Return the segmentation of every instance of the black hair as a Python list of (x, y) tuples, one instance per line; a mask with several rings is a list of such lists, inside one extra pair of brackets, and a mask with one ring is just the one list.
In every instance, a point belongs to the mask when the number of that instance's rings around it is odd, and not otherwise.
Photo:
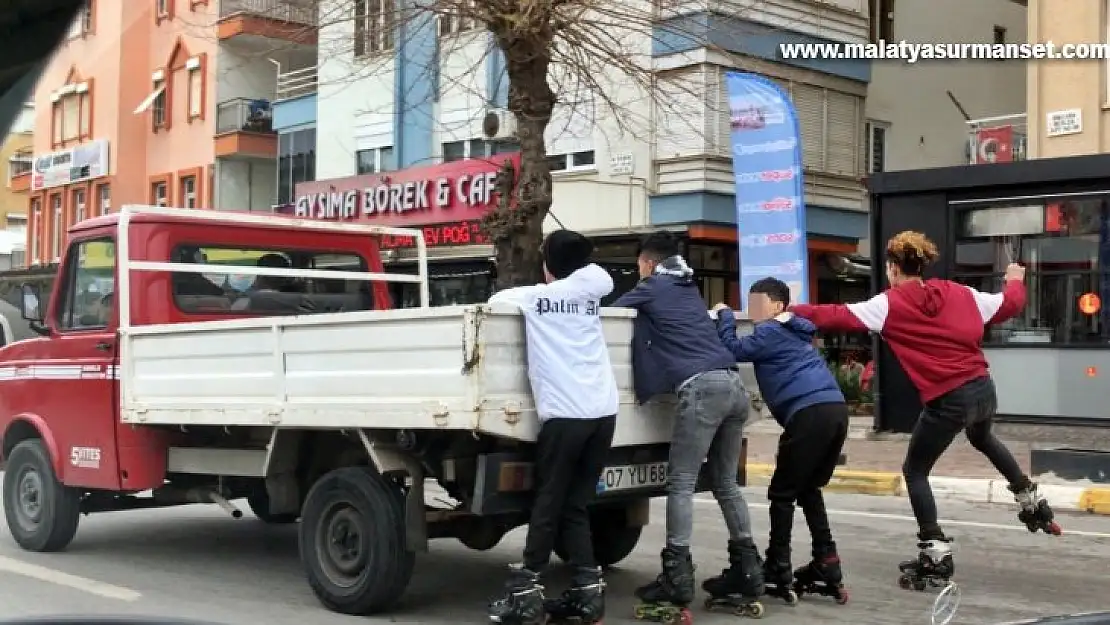
[(638, 252), (638, 256), (643, 256), (655, 262), (659, 262), (663, 260), (680, 254), (678, 242), (672, 233), (665, 231), (658, 231), (645, 235), (640, 242)]
[(790, 290), (786, 283), (778, 279), (771, 277), (765, 277), (753, 283), (749, 290), (749, 294), (762, 294), (768, 297), (771, 301), (782, 303), (785, 307), (790, 305)]
[(593, 243), (583, 235), (571, 230), (562, 229), (551, 232), (544, 240), (541, 247), (541, 256), (549, 272), (557, 279), (563, 279), (587, 265), (594, 248)]

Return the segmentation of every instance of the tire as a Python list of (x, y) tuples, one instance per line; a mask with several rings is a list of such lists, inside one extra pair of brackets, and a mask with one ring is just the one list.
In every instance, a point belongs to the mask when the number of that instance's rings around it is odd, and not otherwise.
[[(369, 615), (387, 610), (399, 600), (413, 574), (415, 554), (407, 549), (403, 495), (400, 488), (368, 467), (345, 467), (328, 472), (313, 485), (303, 505), (299, 537), (301, 559), (311, 588), (324, 606), (336, 612), (353, 615)], [(355, 542), (347, 546), (347, 553), (333, 553), (340, 548), (333, 544), (337, 535)], [(354, 562), (338, 562), (344, 556)]]
[(48, 453), (40, 439), (30, 439), (17, 444), (8, 457), (4, 477), (4, 512), (9, 529), (16, 542), (24, 549), (35, 552), (54, 552), (64, 550), (74, 538), (79, 524), (80, 514), (81, 492), (65, 486), (57, 479)]
[[(591, 511), (590, 517), (593, 548), (595, 561), (600, 567), (609, 567), (618, 563), (626, 558), (635, 550), (642, 532), (642, 526), (628, 526), (624, 508), (604, 508)], [(556, 542), (555, 554), (565, 562), (568, 558), (560, 537)]]
[(300, 515), (296, 513), (288, 513), (274, 514), (270, 512), (270, 501), (268, 493), (264, 486), (257, 490), (251, 493), (247, 498), (248, 505), (257, 518), (263, 522), (269, 524), (290, 524), (296, 522)]

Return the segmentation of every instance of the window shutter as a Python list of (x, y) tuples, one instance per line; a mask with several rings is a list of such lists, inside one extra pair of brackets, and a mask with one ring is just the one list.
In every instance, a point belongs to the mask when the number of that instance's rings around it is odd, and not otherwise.
[(659, 74), (658, 86), (660, 97), (656, 105), (658, 109), (657, 124), (657, 156), (662, 159), (705, 154), (705, 146), (706, 108), (701, 95), (705, 86), (704, 68), (693, 67)]
[(791, 86), (791, 94), (794, 105), (797, 112), (802, 143), (802, 151), (803, 163), (805, 167), (823, 171), (825, 167), (825, 92), (823, 88), (801, 83), (794, 82)]
[(860, 127), (860, 99), (853, 95), (831, 90), (827, 92), (827, 161), (824, 170), (832, 173), (853, 176), (857, 176), (859, 171), (860, 141), (862, 134)]
[(727, 82), (725, 78), (726, 69), (719, 67), (713, 67), (706, 74), (706, 104), (705, 109), (706, 113), (704, 134), (706, 141), (706, 153), (728, 158), (732, 157), (731, 144), (731, 128), (730, 119), (731, 115)]
[(201, 70), (198, 68), (189, 71), (189, 113), (190, 117), (199, 117), (202, 111), (203, 97), (203, 76)]

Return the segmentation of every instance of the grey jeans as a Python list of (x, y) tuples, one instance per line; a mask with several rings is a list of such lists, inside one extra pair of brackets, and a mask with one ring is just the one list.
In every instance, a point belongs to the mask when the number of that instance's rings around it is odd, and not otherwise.
[(713, 494), (721, 508), (732, 541), (751, 537), (751, 526), (748, 507), (737, 481), (739, 458), (742, 451), (743, 429), (749, 417), (750, 403), (739, 373), (730, 369), (709, 371), (689, 381), (678, 391), (679, 407), (672, 436), (668, 469), (667, 498), (667, 542), (670, 546), (689, 547), (693, 531), (693, 497), (699, 472), (704, 459)]

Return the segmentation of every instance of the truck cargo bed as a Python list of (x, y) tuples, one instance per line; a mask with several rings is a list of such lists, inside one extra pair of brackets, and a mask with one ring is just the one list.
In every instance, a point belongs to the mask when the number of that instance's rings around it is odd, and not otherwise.
[[(363, 428), (463, 430), (523, 441), (534, 441), (539, 428), (527, 376), (523, 317), (513, 309), (492, 308), (480, 305), (264, 318), (127, 328), (121, 339), (121, 419), (134, 424), (291, 427), (340, 429)], [(638, 406), (632, 393), (631, 342), (633, 310), (604, 309), (601, 316), (622, 400), (614, 446), (670, 442), (674, 400), (666, 398)]]

